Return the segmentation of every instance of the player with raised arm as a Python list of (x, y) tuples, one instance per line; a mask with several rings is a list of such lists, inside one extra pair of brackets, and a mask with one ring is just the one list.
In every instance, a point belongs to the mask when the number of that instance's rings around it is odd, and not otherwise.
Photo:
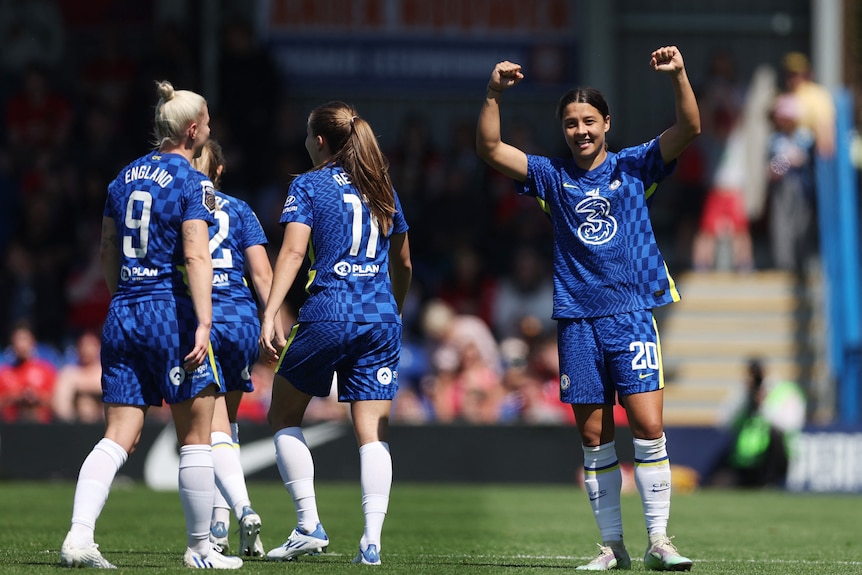
[(131, 163), (109, 184), (102, 222), (101, 257), (104, 274), (112, 298), (103, 330), (101, 351), (103, 399), (105, 404), (106, 432), (82, 464), (75, 492), (71, 526), (60, 551), (61, 565), (72, 567), (116, 568), (103, 557), (94, 541), (95, 524), (107, 500), (114, 477), (138, 444), (148, 407), (169, 403), (179, 445), (179, 494), (185, 516), (187, 545), (182, 564), (190, 568), (236, 569), (242, 566), (241, 558), (223, 556), (208, 539), (214, 488), (213, 462), (210, 433), (219, 375), (210, 344), (213, 275), (208, 232), (217, 208), (212, 183), (190, 165), (210, 137), (209, 116), (205, 99), (192, 91), (176, 90), (169, 82), (157, 82), (159, 100), (155, 110), (156, 149)]
[(640, 492), (649, 540), (643, 563), (652, 570), (690, 570), (693, 561), (680, 555), (666, 534), (670, 508), (671, 476), (662, 417), (664, 384), (658, 334), (651, 309), (679, 300), (680, 296), (656, 244), (649, 213), (649, 202), (658, 182), (670, 174), (679, 155), (701, 131), (698, 106), (678, 47), (664, 46), (650, 53), (649, 66), (670, 78), (675, 100), (676, 122), (651, 141), (616, 152), (608, 151), (605, 137), (611, 126), (608, 104), (595, 88), (570, 89), (559, 101), (557, 113), (571, 157), (551, 158), (527, 154), (501, 140), (500, 102), (504, 92), (525, 78), (520, 65), (505, 60), (494, 67), (477, 123), (477, 154), (494, 168), (522, 184), (522, 193), (535, 197), (552, 222), (554, 233), (554, 291), (553, 316), (558, 322), (561, 401), (571, 404), (583, 444), (585, 484), (602, 539), (599, 556), (577, 569), (594, 571), (631, 568), (631, 561), (624, 544), (620, 504), (621, 472), (614, 444), (615, 431), (613, 409), (617, 396), (626, 409), (635, 447), (635, 481)]
[(273, 387), (269, 421), (274, 433), (278, 469), (295, 505), (298, 523), (284, 544), (268, 552), (269, 560), (289, 560), (303, 554), (321, 552), (330, 542), (319, 519), (314, 484), (314, 463), (301, 428), (305, 411), (313, 396), (329, 396), (333, 374), (337, 374), (338, 401), (349, 402), (360, 455), (360, 480), (365, 527), (354, 563), (380, 565), (382, 526), (387, 512), (392, 479), (392, 463), (387, 440), (391, 404), (397, 389), (397, 373), (401, 350), (402, 327), (400, 314), (412, 275), (406, 220), (388, 174), (388, 165), (369, 123), (344, 102), (332, 102), (314, 109), (308, 118), (306, 148), (316, 168), (295, 178), (290, 187), (281, 218), (285, 233), (275, 266), (273, 285), (263, 316), (260, 342), (264, 352), (274, 359), (280, 355), (273, 343), (275, 315), (296, 278), (308, 250), (311, 261), (306, 299), (281, 354)]

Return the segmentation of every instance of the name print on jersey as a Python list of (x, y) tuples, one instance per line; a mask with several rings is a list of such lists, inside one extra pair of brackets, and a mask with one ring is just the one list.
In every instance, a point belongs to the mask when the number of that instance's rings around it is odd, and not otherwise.
[(170, 173), (159, 167), (152, 168), (154, 166), (147, 164), (132, 167), (125, 172), (124, 181), (128, 184), (136, 180), (152, 180), (162, 188), (166, 188), (174, 179)]

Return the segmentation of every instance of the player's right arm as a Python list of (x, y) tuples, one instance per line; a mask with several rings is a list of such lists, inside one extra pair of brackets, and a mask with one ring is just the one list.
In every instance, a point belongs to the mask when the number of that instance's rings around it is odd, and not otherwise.
[(116, 224), (113, 218), (103, 217), (100, 244), (100, 257), (103, 273), (108, 289), (112, 296), (116, 293), (118, 287), (120, 268), (120, 260), (119, 241)]
[(273, 275), (273, 280), (261, 322), (261, 333), (259, 341), (262, 352), (266, 353), (269, 359), (274, 359), (278, 357), (279, 352), (272, 343), (276, 336), (275, 325), (275, 319), (303, 263), (311, 233), (311, 227), (306, 224), (298, 222), (290, 222), (285, 225), (282, 244), (278, 254)]
[(520, 65), (507, 61), (497, 63), (493, 71), (487, 87), (485, 100), (481, 108), (477, 125), (476, 148), (478, 156), (499, 172), (520, 182), (524, 182), (527, 177), (527, 156), (523, 151), (502, 141), (501, 134), (501, 126), (499, 102), (503, 91), (520, 82), (524, 77)]
[[(253, 285), (262, 305), (265, 306), (270, 294), (273, 280), (273, 272), (269, 256), (264, 245), (256, 244), (245, 249), (245, 258), (249, 272), (250, 277)], [(282, 323), (281, 312), (277, 311), (275, 316), (274, 323), (275, 334), (274, 339), (276, 346), (283, 346), (286, 342)]]
[(182, 227), (182, 235), (183, 251), (190, 292), (198, 322), (198, 326), (196, 330), (194, 348), (185, 358), (184, 368), (188, 371), (194, 370), (205, 362), (209, 353), (210, 333), (212, 325), (212, 286), (213, 270), (209, 242), (208, 221), (191, 219), (183, 222)]

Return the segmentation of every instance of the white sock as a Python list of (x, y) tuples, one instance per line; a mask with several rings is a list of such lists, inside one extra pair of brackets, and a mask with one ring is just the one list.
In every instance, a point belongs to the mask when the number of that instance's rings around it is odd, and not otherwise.
[(233, 509), (237, 519), (241, 518), (243, 507), (250, 505), (250, 501), (244, 475), (239, 456), (239, 451), (235, 446), (232, 437), (223, 432), (211, 432), (213, 462), (216, 485), (217, 489)]
[(114, 477), (129, 456), (118, 443), (103, 437), (93, 448), (82, 464), (79, 474), (74, 497), (71, 525), (66, 541), (74, 547), (84, 547), (94, 543), (95, 524), (107, 500)]
[(188, 547), (205, 558), (211, 549), (209, 542), (209, 529), (215, 490), (212, 451), (211, 445), (185, 445), (180, 448), (178, 476), (179, 486), (179, 494), (185, 517), (187, 531)]
[(214, 501), (211, 522), (211, 528), (220, 522), (224, 524), (226, 528), (230, 527), (231, 510), (230, 506), (219, 489), (216, 487), (214, 494)]
[(671, 474), (669, 461), (666, 449), (666, 439), (664, 433), (660, 438), (651, 440), (639, 439), (634, 439), (635, 462), (634, 471), (635, 481), (641, 497), (642, 501), (646, 526), (651, 541), (656, 537), (665, 536), (666, 532), (670, 509), (671, 489)]
[(392, 480), (392, 462), (388, 442), (373, 442), (361, 446), (359, 450), (360, 457), (362, 504), (365, 521), (365, 528), (360, 543), (361, 549), (366, 549), (369, 544), (374, 544), (381, 550), (381, 536), (383, 524), (387, 513)]
[(298, 526), (309, 533), (315, 530), (319, 521), (314, 484), (314, 465), (312, 456), (300, 427), (289, 427), (281, 430), (275, 434), (274, 438), (278, 468), (283, 481), (286, 488), (294, 500), (297, 516)]
[(603, 543), (614, 541), (623, 541), (623, 531), (621, 509), (621, 497), (622, 477), (618, 459), (615, 450), (615, 441), (596, 447), (583, 446), (585, 486)]

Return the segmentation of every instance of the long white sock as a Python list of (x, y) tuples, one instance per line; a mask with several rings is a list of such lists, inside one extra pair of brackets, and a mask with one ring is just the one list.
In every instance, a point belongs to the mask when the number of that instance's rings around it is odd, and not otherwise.
[(646, 526), (651, 541), (656, 537), (666, 535), (670, 509), (671, 491), (671, 473), (669, 461), (666, 449), (666, 438), (664, 434), (659, 438), (651, 440), (634, 439), (635, 462), (634, 473), (635, 481), (641, 497), (642, 501)]
[[(213, 513), (211, 523), (212, 526), (221, 521), (228, 529), (230, 525), (230, 519), (232, 511), (230, 505), (218, 487), (215, 492), (215, 499), (213, 507)], [(234, 449), (239, 453), (240, 446), (239, 443), (239, 426), (237, 422), (231, 422), (230, 425)]]
[(297, 517), (298, 526), (307, 532), (314, 531), (319, 521), (314, 484), (314, 465), (312, 456), (300, 427), (291, 427), (282, 429), (274, 435), (277, 465), (284, 484), (294, 501)]
[(186, 522), (188, 545), (193, 551), (205, 557), (209, 554), (211, 547), (209, 543), (209, 529), (215, 490), (212, 450), (211, 445), (185, 445), (180, 448), (178, 477), (179, 487), (179, 494), (183, 509)]
[(232, 437), (223, 432), (211, 432), (214, 471), (217, 490), (222, 494), (228, 503), (233, 509), (238, 520), (241, 516), (243, 508), (250, 504), (244, 473), (240, 462), (239, 451), (235, 446)]
[(70, 530), (66, 540), (74, 547), (81, 547), (93, 544), (95, 524), (107, 500), (114, 477), (128, 458), (127, 453), (118, 443), (103, 437), (94, 447), (84, 461), (80, 469), (73, 502), (73, 510)]
[(369, 544), (376, 544), (379, 551), (381, 547), (381, 539), (382, 529), (388, 507), (392, 481), (392, 461), (388, 443), (384, 442), (373, 442), (361, 446), (359, 450), (360, 457), (362, 504), (365, 521), (365, 528), (360, 543), (361, 549), (366, 549)]
[(583, 446), (585, 486), (603, 543), (614, 541), (623, 541), (623, 530), (621, 510), (621, 498), (622, 476), (615, 448), (615, 441), (595, 447)]

